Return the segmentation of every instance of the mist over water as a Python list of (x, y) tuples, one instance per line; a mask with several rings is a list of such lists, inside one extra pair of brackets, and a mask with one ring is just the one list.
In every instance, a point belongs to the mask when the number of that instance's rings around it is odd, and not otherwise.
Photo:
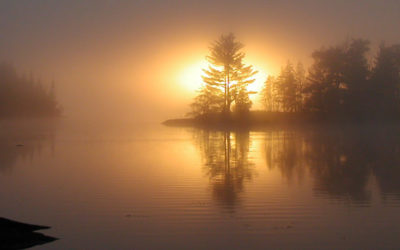
[(62, 238), (50, 244), (41, 246), (41, 249), (56, 249), (87, 248), (106, 249), (113, 248), (126, 249), (130, 248), (149, 249), (168, 247), (177, 248), (213, 249), (228, 248), (239, 249), (248, 248), (263, 249), (267, 246), (287, 248), (329, 248), (333, 245), (342, 248), (397, 248), (400, 244), (397, 240), (400, 203), (400, 188), (398, 184), (400, 160), (398, 156), (400, 141), (398, 128), (392, 124), (360, 126), (333, 126), (278, 129), (223, 131), (166, 127), (155, 124), (85, 124), (62, 120), (55, 122), (36, 120), (23, 123), (2, 122), (2, 132), (9, 128), (10, 133), (2, 133), (2, 148), (0, 178), (1, 213), (3, 217), (53, 226), (45, 233)]
[(297, 1), (185, 0), (145, 0), (126, 1), (92, 0), (24, 1), (2, 0), (0, 7), (0, 249), (34, 246), (38, 249), (385, 249), (400, 249), (400, 100), (400, 4), (399, 0), (332, 1), (310, 0)]
[(0, 1), (0, 30), (3, 35), (0, 44), (0, 60), (14, 64), (18, 71), (27, 75), (32, 74), (48, 85), (54, 80), (57, 99), (64, 108), (64, 115), (75, 118), (148, 120), (153, 121), (182, 116), (188, 111), (188, 105), (196, 92), (183, 88), (178, 81), (187, 68), (205, 59), (210, 41), (225, 33), (234, 32), (245, 45), (248, 62), (272, 75), (277, 75), (288, 59), (294, 62), (302, 61), (309, 66), (312, 51), (320, 47), (338, 43), (347, 38), (369, 38), (374, 46), (371, 58), (382, 40), (388, 45), (398, 43), (400, 38), (397, 31), (399, 20), (399, 1), (386, 1), (368, 0), (360, 4), (356, 1), (322, 1), (310, 0), (297, 2), (287, 1), (253, 1), (249, 2), (235, 1), (110, 1), (105, 0), (71, 1), (51, 1), (41, 0), (37, 2)]

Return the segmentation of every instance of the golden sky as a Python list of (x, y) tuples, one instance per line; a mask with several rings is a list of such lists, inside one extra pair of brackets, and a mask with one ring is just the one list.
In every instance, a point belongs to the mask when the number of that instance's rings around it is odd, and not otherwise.
[(174, 0), (139, 0), (135, 1), (99, 0), (19, 1), (0, 1), (0, 60), (11, 62), (22, 72), (32, 72), (46, 83), (55, 79), (57, 94), (67, 116), (126, 118), (150, 120), (160, 120), (175, 116), (181, 116), (186, 112), (200, 80), (201, 67), (205, 65), (205, 57), (210, 43), (224, 33), (233, 32), (241, 42), (245, 44), (246, 62), (261, 72), (257, 77), (257, 89), (267, 75), (278, 73), (282, 64), (289, 60), (294, 62), (301, 61), (308, 65), (313, 50), (322, 46), (340, 42), (349, 37), (369, 38), (376, 47), (383, 39), (388, 43), (399, 43), (400, 3), (394, 0), (336, 1), (305, 0), (301, 1), (283, 1), (193, 0), (180, 1)]

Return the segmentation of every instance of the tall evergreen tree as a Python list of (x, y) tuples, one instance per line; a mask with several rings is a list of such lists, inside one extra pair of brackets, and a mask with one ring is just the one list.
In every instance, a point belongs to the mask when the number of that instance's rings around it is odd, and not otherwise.
[(292, 63), (288, 61), (285, 67), (282, 68), (279, 76), (277, 77), (269, 76), (266, 81), (264, 87), (262, 91), (262, 101), (266, 110), (270, 112), (275, 111), (296, 112), (302, 110), (302, 103), (303, 99), (302, 90), (305, 83), (305, 71), (303, 65), (300, 63), (294, 68)]
[(306, 82), (306, 72), (304, 66), (301, 62), (298, 62), (298, 63), (295, 70), (295, 77), (297, 85), (296, 92), (296, 111), (300, 111), (303, 110), (303, 105), (304, 99), (303, 90), (305, 86)]
[(274, 106), (275, 102), (274, 95), (275, 97), (274, 92), (276, 80), (275, 77), (272, 76), (268, 76), (261, 93), (262, 103), (264, 106), (265, 110), (270, 112), (275, 111)]
[[(247, 90), (247, 86), (256, 80), (251, 78), (257, 73), (252, 67), (244, 65), (243, 60), (245, 54), (240, 50), (244, 47), (242, 43), (236, 41), (235, 36), (231, 33), (227, 35), (223, 35), (210, 46), (210, 54), (206, 57), (211, 64), (208, 69), (204, 70), (206, 76), (203, 77), (204, 82), (208, 85), (221, 89), (224, 94), (224, 112), (230, 113), (231, 109), (231, 105), (234, 101), (241, 106), (243, 100), (248, 99), (243, 97), (250, 94)], [(248, 101), (245, 106), (248, 106)]]
[(296, 77), (296, 73), (293, 66), (291, 62), (287, 62), (286, 66), (282, 68), (281, 72), (277, 80), (279, 97), (278, 100), (280, 102), (282, 110), (288, 112), (293, 112), (297, 110), (298, 104), (297, 105), (298, 98), (297, 96), (298, 92), (298, 86)]
[(343, 44), (335, 47), (323, 48), (313, 52), (312, 57), (314, 61), (309, 70), (308, 79), (308, 86), (304, 90), (309, 97), (306, 101), (307, 110), (312, 111), (329, 112), (331, 113), (340, 111), (344, 101), (345, 83), (344, 72), (345, 60), (346, 56)]

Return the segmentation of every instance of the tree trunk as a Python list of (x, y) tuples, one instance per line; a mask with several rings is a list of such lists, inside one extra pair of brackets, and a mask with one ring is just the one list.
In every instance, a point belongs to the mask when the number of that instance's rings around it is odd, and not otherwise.
[(229, 70), (229, 66), (228, 65), (227, 74), (227, 85), (226, 83), (227, 87), (227, 114), (230, 114), (231, 99), (230, 94), (230, 81), (229, 72), (230, 74)]
[(225, 87), (224, 96), (224, 111), (222, 112), (226, 113), (227, 109), (227, 79), (225, 75), (225, 84), (224, 89)]

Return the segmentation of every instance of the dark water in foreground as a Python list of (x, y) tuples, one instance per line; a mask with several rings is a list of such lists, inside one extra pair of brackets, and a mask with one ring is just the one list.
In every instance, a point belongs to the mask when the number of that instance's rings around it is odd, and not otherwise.
[(333, 249), (354, 248), (369, 249), (400, 248), (400, 126), (375, 125), (336, 127), (311, 127), (299, 129), (277, 129), (254, 132), (224, 132), (179, 128), (170, 128), (155, 124), (106, 125), (101, 123), (75, 123), (66, 120), (56, 122), (42, 121), (26, 122), (1, 122), (0, 141), (0, 217), (53, 227), (44, 233), (61, 239), (37, 249), (290, 249)]

